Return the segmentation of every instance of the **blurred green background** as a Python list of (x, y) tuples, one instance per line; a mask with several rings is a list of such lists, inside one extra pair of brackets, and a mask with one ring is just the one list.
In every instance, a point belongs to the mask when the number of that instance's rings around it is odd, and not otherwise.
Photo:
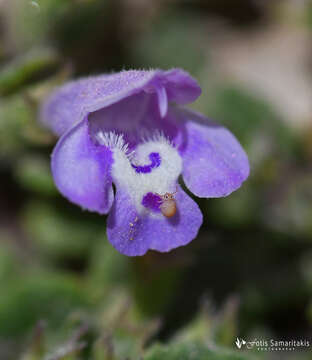
[[(102, 360), (179, 360), (312, 359), (312, 65), (312, 2), (303, 0), (154, 0), (0, 0), (0, 360), (79, 359)], [(227, 198), (198, 201), (204, 216), (204, 223), (197, 238), (189, 246), (164, 254), (150, 252), (142, 258), (128, 258), (117, 253), (107, 242), (104, 216), (84, 212), (64, 199), (55, 188), (50, 173), (50, 153), (57, 139), (37, 122), (37, 107), (54, 87), (74, 77), (126, 69), (151, 67), (169, 68), (182, 67), (199, 80), (204, 93), (193, 107), (228, 127), (245, 147), (251, 162), (251, 176), (242, 188)], [(310, 348), (272, 353), (236, 348), (235, 341), (237, 337), (250, 341), (254, 339), (304, 339), (310, 341)]]

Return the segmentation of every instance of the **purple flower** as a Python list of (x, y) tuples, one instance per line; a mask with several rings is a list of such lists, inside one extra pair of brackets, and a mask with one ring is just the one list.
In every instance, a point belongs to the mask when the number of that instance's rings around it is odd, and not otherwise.
[[(109, 213), (107, 224), (108, 239), (119, 252), (131, 256), (143, 255), (149, 249), (165, 252), (188, 243), (195, 238), (202, 222), (202, 215), (197, 205), (177, 183), (181, 174), (187, 187), (196, 196), (205, 198), (226, 196), (240, 187), (249, 174), (248, 158), (235, 137), (226, 129), (203, 116), (183, 106), (194, 101), (201, 93), (200, 87), (190, 75), (179, 69), (167, 71), (156, 70), (144, 71), (123, 71), (119, 73), (86, 78), (68, 83), (56, 91), (41, 108), (41, 121), (53, 130), (60, 138), (52, 154), (52, 171), (55, 183), (62, 194), (71, 201), (86, 209), (103, 214)], [(113, 182), (117, 190), (114, 195)]]

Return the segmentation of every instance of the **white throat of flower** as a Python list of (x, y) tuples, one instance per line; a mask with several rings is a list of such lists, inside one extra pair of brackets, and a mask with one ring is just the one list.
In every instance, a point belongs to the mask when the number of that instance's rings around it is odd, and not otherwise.
[[(142, 204), (142, 199), (147, 193), (162, 194), (175, 192), (177, 180), (182, 171), (182, 160), (176, 148), (163, 135), (159, 133), (148, 139), (146, 139), (136, 147), (135, 151), (129, 152), (128, 146), (125, 142), (122, 135), (118, 135), (112, 132), (108, 133), (99, 132), (96, 137), (99, 143), (108, 147), (113, 151), (113, 163), (111, 173), (114, 183), (129, 195), (139, 214), (145, 213), (147, 210)], [(148, 167), (151, 162), (150, 154), (159, 154), (160, 163), (148, 172), (139, 172), (136, 168)], [(155, 212), (152, 216), (161, 216)]]

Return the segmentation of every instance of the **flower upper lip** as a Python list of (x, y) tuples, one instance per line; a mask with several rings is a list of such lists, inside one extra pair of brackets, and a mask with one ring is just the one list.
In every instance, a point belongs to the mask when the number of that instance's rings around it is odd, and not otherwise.
[[(193, 102), (201, 94), (201, 90), (197, 82), (182, 70), (178, 69), (167, 71), (157, 69), (149, 71), (142, 71), (132, 70), (110, 75), (92, 76), (81, 80), (70, 82), (60, 89), (58, 89), (50, 96), (49, 101), (44, 104), (41, 109), (40, 116), (41, 122), (52, 129), (57, 135), (61, 135), (70, 128), (84, 119), (90, 113), (107, 107), (139, 92), (145, 91), (149, 93), (155, 92), (164, 93), (162, 89), (166, 89), (166, 94), (168, 101), (180, 104), (185, 104)], [(65, 114), (61, 111), (67, 107), (71, 107), (71, 114)], [(179, 84), (181, 76), (183, 79), (183, 85)], [(76, 91), (77, 86), (81, 88), (81, 91)], [(162, 110), (164, 114), (165, 109)]]

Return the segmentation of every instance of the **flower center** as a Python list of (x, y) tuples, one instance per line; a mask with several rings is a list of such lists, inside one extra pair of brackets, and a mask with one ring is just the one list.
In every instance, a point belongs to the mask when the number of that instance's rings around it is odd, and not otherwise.
[(99, 133), (97, 139), (99, 143), (108, 147), (112, 150), (114, 160), (111, 171), (112, 177), (118, 191), (124, 191), (128, 194), (137, 210), (139, 214), (147, 212), (153, 216), (157, 216), (161, 215), (162, 207), (162, 203), (169, 200), (174, 201), (174, 199), (164, 199), (163, 194), (175, 194), (177, 180), (182, 170), (182, 160), (176, 148), (163, 135), (158, 134), (138, 145), (133, 152), (129, 152), (128, 146), (124, 141), (122, 136), (111, 133)]

